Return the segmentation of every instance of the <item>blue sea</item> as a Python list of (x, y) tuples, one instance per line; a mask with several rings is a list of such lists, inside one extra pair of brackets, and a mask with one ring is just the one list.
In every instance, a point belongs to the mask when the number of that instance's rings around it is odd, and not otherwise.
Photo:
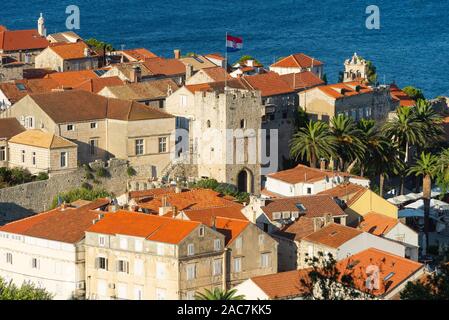
[[(279, 58), (298, 52), (304, 52), (326, 63), (325, 69), (329, 82), (335, 82), (343, 66), (343, 62), (355, 52), (372, 61), (377, 66), (380, 82), (390, 83), (394, 81), (400, 86), (414, 85), (424, 90), (426, 97), (431, 98), (441, 95), (449, 95), (449, 15), (449, 0), (355, 0), (351, 1), (337, 0), (273, 0), (269, 1), (237, 0), (220, 1), (146, 0), (127, 1), (123, 0), (96, 1), (88, 0), (24, 0), (19, 3), (12, 0), (2, 0), (0, 11), (0, 23), (11, 29), (34, 28), (40, 12), (44, 13), (48, 33), (65, 31), (66, 6), (77, 5), (80, 9), (81, 18), (80, 30), (73, 30), (85, 38), (94, 37), (113, 44), (117, 48), (145, 47), (161, 56), (172, 57), (174, 48), (178, 48), (185, 52), (208, 53), (225, 51), (225, 32), (244, 38), (244, 51), (230, 55), (230, 61), (236, 60), (243, 54), (251, 54), (267, 66)], [(377, 5), (380, 10), (380, 30), (368, 30), (364, 24), (368, 16), (365, 11), (368, 5)]]

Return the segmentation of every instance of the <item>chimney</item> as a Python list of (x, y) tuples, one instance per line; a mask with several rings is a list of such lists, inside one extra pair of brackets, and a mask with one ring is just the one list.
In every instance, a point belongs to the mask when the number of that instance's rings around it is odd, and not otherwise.
[(321, 159), (320, 162), (320, 169), (321, 171), (325, 171), (326, 169), (326, 163), (325, 159)]
[(66, 202), (63, 202), (60, 208), (61, 211), (66, 211), (64, 210), (68, 207), (67, 206)]
[(136, 83), (141, 81), (141, 69), (138, 65), (134, 65), (136, 66), (133, 66), (130, 75), (130, 79), (132, 83)]
[(85, 57), (89, 57), (89, 48), (84, 48), (84, 55)]
[(174, 52), (174, 58), (176, 59), (180, 59), (181, 57), (181, 51), (179, 49), (175, 49)]
[(175, 218), (176, 218), (177, 214), (178, 216), (178, 211), (176, 206), (173, 206), (172, 209), (172, 217)]
[(193, 66), (191, 64), (187, 64), (186, 67), (186, 80), (188, 80), (193, 74)]
[(251, 59), (246, 61), (246, 65), (249, 67), (254, 67), (254, 65), (255, 61)]
[(211, 218), (211, 228), (214, 230), (216, 230), (216, 218), (217, 217), (213, 216)]
[(177, 194), (182, 193), (182, 188), (180, 186), (176, 186), (175, 189), (175, 193)]
[(38, 20), (38, 32), (40, 36), (45, 37), (47, 32), (45, 26), (45, 20), (42, 13), (40, 13), (40, 16)]

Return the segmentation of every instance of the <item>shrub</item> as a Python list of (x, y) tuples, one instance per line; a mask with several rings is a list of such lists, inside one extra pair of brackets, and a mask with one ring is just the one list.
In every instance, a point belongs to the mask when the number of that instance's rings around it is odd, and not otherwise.
[(51, 206), (51, 208), (56, 208), (58, 205), (58, 198), (60, 198), (62, 202), (71, 203), (77, 200), (83, 200), (92, 201), (99, 198), (111, 197), (112, 195), (103, 189), (96, 189), (92, 188), (90, 189), (82, 187), (75, 189), (60, 194), (53, 199)]
[(101, 167), (99, 167), (100, 168), (96, 169), (96, 172), (95, 173), (97, 178), (104, 178), (108, 176), (108, 172), (105, 168)]
[(130, 178), (131, 177), (136, 175), (136, 171), (133, 167), (129, 166), (127, 169), (127, 174)]
[(93, 189), (92, 185), (88, 184), (90, 183), (84, 182), (81, 186), (81, 188), (89, 190), (92, 190)]
[(41, 172), (37, 175), (36, 180), (41, 181), (50, 179), (49, 178), (49, 177), (48, 173), (44, 172)]
[(85, 179), (88, 180), (92, 180), (94, 179), (94, 175), (90, 172), (86, 172), (85, 175)]
[(24, 282), (20, 288), (11, 282), (8, 283), (1, 278), (0, 279), (0, 300), (51, 300), (53, 296), (52, 294), (48, 292), (44, 289), (36, 287), (35, 285), (29, 282)]

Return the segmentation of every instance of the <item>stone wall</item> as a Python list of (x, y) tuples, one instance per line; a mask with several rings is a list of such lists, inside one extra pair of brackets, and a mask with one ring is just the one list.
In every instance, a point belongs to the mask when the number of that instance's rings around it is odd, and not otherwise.
[[(96, 184), (86, 179), (86, 169), (80, 168), (74, 171), (52, 176), (49, 180), (33, 182), (8, 188), (0, 189), (0, 225), (12, 221), (26, 217), (49, 209), (52, 201), (59, 193), (68, 191), (72, 189), (81, 187), (85, 181), (96, 188), (103, 188), (117, 196), (126, 193), (130, 178), (129, 179), (127, 172), (128, 163), (123, 160), (112, 159), (106, 163), (99, 161), (90, 164), (92, 168), (105, 167), (108, 172), (108, 177), (102, 178), (94, 177), (100, 183)], [(148, 168), (140, 167), (134, 169), (139, 173), (149, 172)], [(94, 176), (96, 172), (91, 172)]]

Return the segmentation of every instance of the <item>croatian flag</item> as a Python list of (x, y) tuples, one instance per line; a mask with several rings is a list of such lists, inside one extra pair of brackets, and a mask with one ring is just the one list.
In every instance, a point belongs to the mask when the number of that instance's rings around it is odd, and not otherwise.
[(228, 35), (227, 36), (226, 42), (227, 52), (235, 52), (241, 50), (243, 46), (243, 39), (241, 38)]

